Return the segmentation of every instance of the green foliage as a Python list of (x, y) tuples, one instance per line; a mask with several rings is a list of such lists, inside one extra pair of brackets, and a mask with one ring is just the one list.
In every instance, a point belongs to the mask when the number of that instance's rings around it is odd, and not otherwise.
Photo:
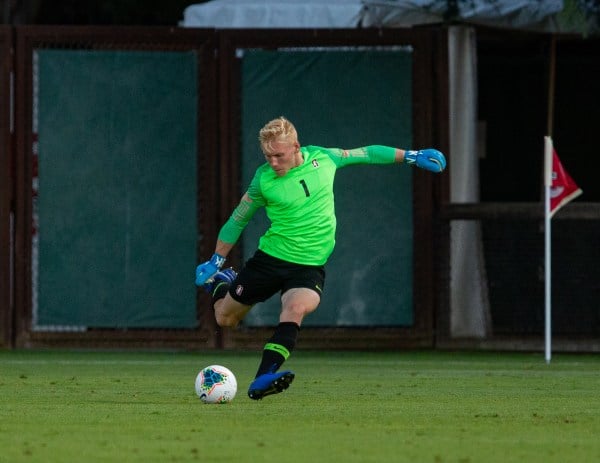
[(564, 8), (557, 16), (557, 23), (561, 32), (566, 32), (579, 33), (585, 36), (600, 33), (600, 2), (597, 0), (564, 0)]
[[(319, 353), (296, 351), (287, 365), (298, 374), (289, 391), (255, 402), (247, 398), (246, 389), (257, 365), (257, 354), (224, 352), (194, 353), (0, 352), (0, 463), (85, 461), (90, 462), (192, 462), (196, 461), (297, 462), (327, 461), (366, 462), (577, 462), (600, 461), (600, 358), (596, 356), (556, 356), (548, 366), (539, 354), (372, 353)], [(240, 389), (233, 403), (223, 405), (203, 405), (195, 395), (193, 381), (200, 368), (213, 363), (220, 363), (235, 371)]]

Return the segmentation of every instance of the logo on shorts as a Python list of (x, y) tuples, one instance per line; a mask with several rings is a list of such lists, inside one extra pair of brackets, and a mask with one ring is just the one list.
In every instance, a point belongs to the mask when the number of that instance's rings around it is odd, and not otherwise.
[(235, 290), (236, 295), (241, 296), (243, 292), (243, 287), (242, 285), (238, 285)]
[(322, 288), (317, 284), (316, 283), (315, 287), (317, 291), (321, 294), (322, 292)]

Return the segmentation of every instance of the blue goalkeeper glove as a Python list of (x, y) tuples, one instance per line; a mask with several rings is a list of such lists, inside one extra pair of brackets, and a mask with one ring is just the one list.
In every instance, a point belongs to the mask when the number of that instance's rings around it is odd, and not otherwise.
[(446, 166), (446, 160), (443, 154), (439, 151), (435, 149), (430, 148), (417, 151), (405, 151), (404, 160), (408, 165), (415, 165), (418, 167), (437, 173), (442, 172)]
[(195, 284), (198, 286), (202, 286), (216, 274), (221, 269), (225, 262), (225, 257), (215, 253), (210, 260), (201, 264), (197, 266), (196, 271), (196, 275)]

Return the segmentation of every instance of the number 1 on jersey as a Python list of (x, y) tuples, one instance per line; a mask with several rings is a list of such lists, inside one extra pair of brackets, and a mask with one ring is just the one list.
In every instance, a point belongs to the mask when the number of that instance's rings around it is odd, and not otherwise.
[(300, 184), (301, 184), (304, 190), (306, 197), (309, 197), (310, 195), (310, 193), (306, 184), (305, 180), (301, 179), (303, 180), (300, 180)]

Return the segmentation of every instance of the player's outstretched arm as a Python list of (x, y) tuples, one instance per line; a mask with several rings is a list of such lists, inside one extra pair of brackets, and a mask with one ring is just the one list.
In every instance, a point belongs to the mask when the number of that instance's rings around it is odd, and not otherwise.
[(408, 150), (404, 152), (404, 162), (409, 165), (413, 165), (436, 173), (442, 172), (446, 167), (446, 160), (444, 155), (438, 150), (431, 148), (416, 151), (412, 150)]

